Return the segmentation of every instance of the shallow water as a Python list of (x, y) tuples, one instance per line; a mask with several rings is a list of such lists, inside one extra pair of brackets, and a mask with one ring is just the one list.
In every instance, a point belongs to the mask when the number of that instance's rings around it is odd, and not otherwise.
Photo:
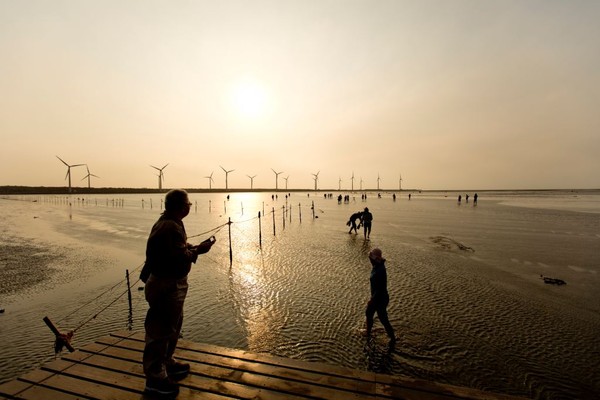
[[(279, 194), (277, 201), (265, 194), (233, 193), (227, 201), (224, 194), (192, 194), (193, 210), (184, 221), (193, 244), (207, 238), (217, 226), (217, 244), (191, 271), (183, 335), (186, 339), (284, 356), (430, 380), (541, 399), (596, 398), (600, 395), (600, 197), (599, 193), (540, 192), (518, 193), (480, 193), (479, 204), (456, 202), (457, 193), (414, 193), (410, 202), (404, 194), (394, 202), (388, 193), (380, 199), (373, 193), (363, 202), (359, 193), (348, 204), (307, 193)], [(133, 282), (142, 263), (147, 233), (160, 212), (160, 196), (125, 195), (118, 198), (103, 196), (69, 199), (46, 196), (17, 197), (13, 200), (2, 199), (0, 277), (3, 283), (0, 288), (0, 337), (8, 345), (0, 359), (0, 381), (5, 381), (53, 357), (52, 336), (41, 320), (46, 314), (63, 329), (78, 328), (73, 345), (80, 346), (107, 332), (128, 328), (142, 331), (146, 305), (138, 283), (132, 293), (133, 314), (128, 316), (127, 295), (102, 312), (103, 308), (124, 293), (124, 283), (109, 291), (124, 278), (125, 268), (131, 271)], [(370, 265), (365, 254), (379, 246), (387, 259), (390, 298), (389, 315), (399, 340), (394, 349), (389, 349), (382, 326), (376, 321), (375, 339), (368, 344), (364, 337), (364, 307), (368, 298)], [(367, 205), (374, 214), (371, 241), (347, 232), (346, 218)], [(539, 274), (566, 280), (566, 286), (545, 285)], [(232, 266), (229, 259), (228, 234), (232, 234)], [(314, 200), (315, 219), (310, 208)], [(259, 210), (261, 215), (259, 246)]]

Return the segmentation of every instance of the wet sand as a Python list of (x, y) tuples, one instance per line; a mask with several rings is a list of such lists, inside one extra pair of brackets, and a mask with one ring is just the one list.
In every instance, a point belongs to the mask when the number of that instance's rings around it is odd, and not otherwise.
[[(275, 202), (267, 195), (232, 194), (230, 202), (217, 195), (192, 195), (197, 205), (185, 221), (189, 235), (200, 234), (232, 219), (233, 264), (230, 268), (227, 227), (216, 233), (218, 244), (192, 271), (184, 327), (185, 339), (437, 381), (541, 399), (598, 397), (599, 387), (600, 276), (600, 213), (566, 211), (557, 207), (536, 208), (536, 201), (518, 196), (480, 197), (479, 205), (457, 204), (453, 194), (433, 196), (413, 194), (412, 200), (370, 197), (363, 203), (358, 195), (348, 204), (338, 205), (336, 199), (293, 194), (288, 203), (294, 206), (284, 228), (280, 209), (285, 203), (282, 193)], [(160, 210), (141, 207), (140, 196), (128, 196), (123, 208), (114, 208), (92, 200), (70, 207), (49, 202), (3, 201), (1, 259), (8, 262), (0, 268), (2, 281), (10, 281), (0, 292), (1, 323), (0, 338), (11, 345), (0, 361), (0, 381), (6, 380), (52, 357), (52, 336), (40, 320), (47, 314), (66, 328), (76, 327), (102, 304), (102, 299), (83, 309), (77, 309), (124, 278), (124, 269), (134, 270), (142, 263), (146, 236)], [(389, 350), (380, 324), (376, 321), (375, 341), (367, 344), (364, 339), (364, 306), (368, 297), (368, 251), (375, 246), (382, 248), (389, 264), (390, 318), (400, 338), (395, 349)], [(123, 326), (142, 331), (146, 307), (142, 292), (133, 290), (133, 314), (129, 317), (125, 298), (76, 332), (75, 346)], [(371, 240), (347, 232), (347, 217), (367, 205), (375, 215)], [(262, 221), (263, 249), (258, 246), (257, 212), (264, 209), (276, 209), (276, 236), (269, 213)], [(544, 284), (539, 274), (564, 279), (568, 284), (560, 287)], [(108, 292), (109, 302), (121, 293), (122, 287)], [(312, 219), (310, 207), (313, 200), (317, 218)], [(510, 202), (528, 206), (504, 205)]]

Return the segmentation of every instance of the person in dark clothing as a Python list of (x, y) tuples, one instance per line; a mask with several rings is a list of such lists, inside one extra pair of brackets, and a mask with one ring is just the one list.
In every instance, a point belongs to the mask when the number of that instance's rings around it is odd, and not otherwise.
[(146, 378), (145, 392), (150, 395), (171, 398), (177, 396), (179, 389), (176, 381), (186, 376), (191, 368), (189, 364), (177, 362), (173, 357), (183, 323), (183, 307), (188, 288), (187, 277), (193, 263), (197, 261), (198, 255), (208, 252), (214, 243), (214, 237), (195, 246), (188, 243), (185, 229), (182, 219), (189, 214), (191, 204), (186, 191), (177, 189), (167, 192), (165, 199), (165, 210), (153, 226), (147, 241), (146, 260), (140, 277), (145, 284), (145, 297), (149, 305), (145, 321), (145, 346), (143, 354), (143, 367)]
[(388, 318), (387, 309), (389, 302), (389, 295), (387, 289), (387, 274), (385, 264), (385, 260), (382, 256), (382, 251), (376, 247), (369, 254), (369, 259), (372, 265), (370, 280), (370, 288), (371, 296), (367, 304), (366, 313), (366, 335), (370, 338), (374, 320), (374, 314), (377, 313), (379, 319), (383, 325), (390, 340), (390, 344), (394, 344), (396, 340), (394, 331)]
[(363, 213), (362, 214), (361, 223), (363, 227), (364, 235), (365, 240), (370, 238), (371, 227), (373, 218), (372, 212), (371, 214), (366, 206)]
[[(363, 212), (358, 212), (351, 215), (348, 222), (347, 221), (347, 226), (350, 226), (350, 229), (348, 233), (351, 234), (353, 229), (355, 234), (356, 232), (357, 234), (357, 229), (360, 228), (360, 221), (362, 217)], [(358, 219), (359, 223), (357, 227), (356, 222)]]

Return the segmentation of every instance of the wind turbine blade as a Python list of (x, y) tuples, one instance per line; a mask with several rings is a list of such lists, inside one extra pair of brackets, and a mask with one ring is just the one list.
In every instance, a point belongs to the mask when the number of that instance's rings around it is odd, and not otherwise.
[(71, 167), (74, 167), (86, 165), (87, 164), (73, 164), (75, 165), (71, 165)]
[(65, 180), (69, 177), (70, 173), (70, 169), (68, 169), (66, 175), (65, 176)]
[(220, 167), (223, 171), (227, 173), (228, 171), (224, 168), (221, 166)]
[(61, 162), (67, 166), (69, 166), (65, 161), (60, 158), (61, 157), (56, 156)]
[(152, 165), (150, 165), (151, 167), (155, 169), (160, 171), (160, 168), (156, 167)]
[(168, 163), (164, 165), (161, 169), (161, 170), (166, 168), (169, 164)]

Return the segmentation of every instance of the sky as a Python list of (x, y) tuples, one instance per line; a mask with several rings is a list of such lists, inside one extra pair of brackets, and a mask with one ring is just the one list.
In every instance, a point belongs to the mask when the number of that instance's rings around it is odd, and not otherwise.
[[(165, 165), (163, 188), (225, 188), (226, 168), (228, 188), (250, 188), (311, 189), (318, 171), (318, 189), (422, 189), (426, 190), (600, 188), (600, 1), (351, 0), (195, 1), (73, 0), (0, 0), (0, 185), (67, 186), (67, 168), (56, 156), (71, 164), (88, 164), (92, 187), (158, 188), (157, 169)], [(71, 168), (73, 186), (87, 186), (85, 166)]]

